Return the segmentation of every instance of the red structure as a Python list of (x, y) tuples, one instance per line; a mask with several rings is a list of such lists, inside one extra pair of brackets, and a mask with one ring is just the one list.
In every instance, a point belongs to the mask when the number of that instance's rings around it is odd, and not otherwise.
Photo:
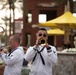
[[(65, 1), (63, 0), (64, 2), (60, 4), (59, 4), (56, 2), (52, 2), (52, 0), (24, 0), (23, 5), (24, 5), (23, 20), (23, 34), (22, 41), (24, 46), (30, 45), (34, 45), (35, 43), (35, 39), (36, 39), (35, 35), (38, 28), (39, 27), (32, 28), (32, 25), (35, 24), (40, 23), (38, 22), (39, 18), (39, 16), (38, 18), (39, 14), (46, 14), (47, 18), (47, 21), (55, 18), (63, 14), (64, 13), (64, 9)], [(63, 36), (58, 36), (57, 39), (57, 46), (61, 46), (63, 42)], [(52, 35), (53, 36), (49, 36), (49, 43), (53, 45), (54, 45), (54, 36)], [(28, 15), (31, 14), (30, 16)], [(30, 17), (31, 15), (31, 19)]]

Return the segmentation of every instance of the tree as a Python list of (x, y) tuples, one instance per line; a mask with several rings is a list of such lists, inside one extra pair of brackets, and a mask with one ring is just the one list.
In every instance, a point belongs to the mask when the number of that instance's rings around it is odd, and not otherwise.
[[(23, 4), (22, 0), (0, 0), (0, 12), (3, 11), (5, 11), (5, 16), (4, 14), (1, 18), (5, 23), (6, 27), (9, 26), (9, 36), (12, 34), (12, 30), (14, 35), (14, 19), (16, 19), (16, 14), (17, 16), (16, 12), (15, 14), (16, 8), (20, 14), (23, 15), (22, 11), (23, 13), (23, 6), (22, 2)], [(10, 10), (9, 14), (6, 13)], [(9, 21), (9, 24), (7, 24), (7, 21)], [(4, 30), (8, 31), (7, 29)], [(13, 23), (12, 21), (13, 19)], [(9, 16), (8, 17), (8, 15), (9, 15)]]

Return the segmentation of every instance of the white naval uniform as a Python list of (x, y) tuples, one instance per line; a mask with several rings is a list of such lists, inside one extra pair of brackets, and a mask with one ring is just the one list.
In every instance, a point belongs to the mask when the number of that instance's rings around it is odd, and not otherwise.
[[(39, 54), (37, 54), (37, 55), (34, 62), (31, 64), (30, 72), (29, 75), (52, 75), (52, 65), (57, 63), (57, 58), (58, 60), (57, 56), (57, 52), (55, 47), (53, 46), (49, 46), (52, 48), (48, 51), (47, 52), (47, 48), (44, 48), (42, 52), (41, 53), (42, 56), (45, 62), (45, 65), (43, 64)], [(35, 52), (34, 47), (29, 47), (25, 55), (24, 54), (24, 59), (25, 57), (26, 61), (30, 61), (28, 62), (32, 61), (36, 53), (36, 50)], [(42, 46), (40, 46), (36, 49), (41, 50), (42, 48)]]
[(2, 54), (1, 59), (2, 57), (2, 59), (5, 64), (5, 66), (4, 75), (21, 75), (22, 64), (23, 62), (24, 51), (22, 47), (20, 45), (19, 47), (14, 50), (16, 51), (14, 51), (9, 55), (11, 56), (5, 55), (7, 54)]

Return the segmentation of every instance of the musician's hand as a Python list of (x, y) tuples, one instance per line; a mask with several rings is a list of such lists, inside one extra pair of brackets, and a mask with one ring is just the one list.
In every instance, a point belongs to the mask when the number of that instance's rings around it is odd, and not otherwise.
[(48, 43), (46, 44), (45, 45), (46, 48), (50, 47)]
[(35, 48), (36, 46), (36, 49), (39, 45), (39, 41), (41, 37), (38, 37), (36, 40)]
[(8, 49), (3, 49), (4, 54), (5, 53), (8, 53)]

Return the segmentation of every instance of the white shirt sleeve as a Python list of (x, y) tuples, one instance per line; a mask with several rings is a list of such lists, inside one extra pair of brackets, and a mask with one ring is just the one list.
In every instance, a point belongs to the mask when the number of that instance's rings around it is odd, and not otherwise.
[(8, 56), (8, 55), (4, 53), (5, 54), (2, 54), (1, 58), (6, 65), (9, 65), (17, 63), (18, 61), (22, 59), (23, 53), (20, 49), (18, 49), (16, 50), (9, 55), (11, 56)]
[(32, 60), (35, 55), (36, 51), (32, 48), (34, 47), (29, 47), (27, 50), (26, 54), (24, 56), (25, 60), (29, 62), (30, 61)]
[(57, 64), (57, 60), (58, 60), (57, 56), (57, 52), (55, 47), (53, 46), (51, 46), (51, 52), (48, 52), (48, 58), (49, 62), (53, 64)]

